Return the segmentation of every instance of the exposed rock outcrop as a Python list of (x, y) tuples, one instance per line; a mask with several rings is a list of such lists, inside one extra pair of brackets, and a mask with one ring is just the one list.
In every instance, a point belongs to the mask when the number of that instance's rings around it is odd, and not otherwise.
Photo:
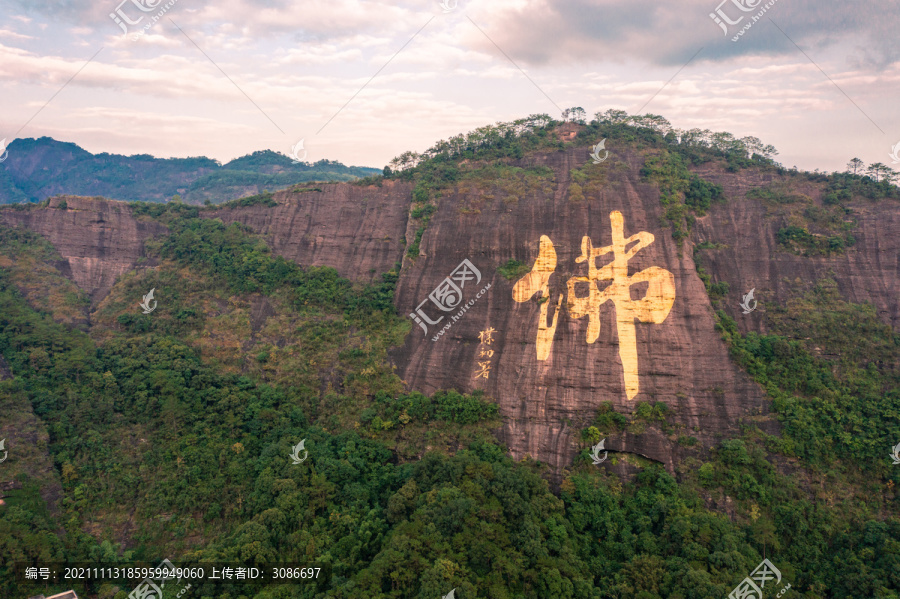
[[(422, 240), (422, 256), (403, 272), (396, 297), (397, 309), (408, 315), (466, 258), (484, 276), (480, 283), (463, 289), (463, 303), (468, 303), (488, 281), (493, 287), (434, 342), (433, 337), (459, 311), (442, 312), (429, 300), (423, 308), (430, 319), (445, 318), (426, 334), (417, 325), (396, 357), (403, 378), (413, 387), (429, 392), (442, 388), (483, 389), (498, 400), (506, 420), (504, 438), (516, 459), (528, 455), (547, 462), (557, 471), (568, 464), (581, 445), (577, 433), (592, 422), (599, 404), (609, 400), (618, 412), (631, 413), (637, 401), (666, 402), (682, 427), (677, 434), (695, 437), (708, 444), (735, 428), (741, 417), (768, 411), (762, 391), (727, 358), (728, 350), (714, 328), (713, 312), (703, 285), (697, 274), (689, 251), (680, 253), (663, 216), (656, 188), (640, 181), (641, 156), (633, 153), (606, 162), (607, 182), (598, 199), (575, 202), (567, 199), (568, 172), (585, 164), (587, 147), (540, 157), (538, 164), (551, 167), (557, 176), (554, 197), (533, 194), (506, 205), (500, 198), (483, 203), (480, 214), (460, 214), (458, 208), (468, 200), (456, 195), (444, 197)], [(642, 231), (655, 237), (626, 263), (628, 276), (656, 267), (673, 275), (675, 299), (661, 323), (634, 323), (639, 390), (631, 400), (627, 396), (616, 314), (647, 294), (648, 283), (638, 284), (624, 294), (618, 310), (611, 300), (599, 306), (599, 336), (588, 344), (590, 316), (579, 316), (572, 300), (589, 296), (588, 281), (572, 281), (575, 299), (569, 291), (570, 279), (589, 276), (588, 263), (578, 261), (586, 235), (595, 249), (612, 244), (611, 213), (622, 214), (625, 239)], [(513, 299), (514, 280), (505, 280), (496, 269), (513, 259), (531, 266), (537, 260), (541, 236), (551, 239), (557, 256), (555, 272), (548, 278), (549, 302), (536, 295), (521, 304)], [(633, 452), (672, 466), (680, 447), (652, 428), (642, 435), (623, 435), (606, 439), (606, 449)], [(548, 357), (542, 361), (538, 355), (538, 325), (544, 307), (549, 329), (558, 318)], [(481, 343), (480, 332), (494, 328), (492, 343)], [(612, 254), (596, 257), (597, 269), (611, 262)], [(486, 378), (477, 375), (486, 363), (491, 368)], [(598, 291), (609, 283), (600, 281)]]
[(235, 221), (247, 225), (268, 239), (274, 252), (304, 265), (334, 267), (341, 276), (355, 280), (377, 280), (381, 273), (391, 270), (401, 259), (405, 248), (404, 237), (411, 194), (411, 184), (385, 180), (382, 187), (371, 186), (363, 187), (347, 184), (317, 184), (321, 191), (285, 192), (276, 194), (277, 207), (255, 206), (223, 209), (201, 215), (210, 218), (220, 218), (226, 223)]
[(47, 238), (67, 262), (71, 276), (78, 286), (88, 293), (95, 304), (108, 293), (118, 276), (135, 267), (139, 258), (144, 255), (144, 241), (165, 232), (166, 228), (153, 220), (136, 218), (126, 202), (70, 196), (60, 196), (51, 199), (48, 207), (20, 210), (6, 208), (0, 212), (0, 218), (7, 225), (27, 228)]
[[(900, 330), (900, 206), (891, 201), (875, 202), (863, 199), (849, 203), (850, 214), (846, 217), (856, 222), (851, 232), (857, 242), (848, 251), (827, 256), (798, 256), (779, 247), (776, 240), (776, 231), (785, 224), (784, 220), (770, 217), (763, 202), (743, 199), (748, 190), (771, 183), (773, 175), (751, 171), (729, 173), (718, 167), (706, 167), (697, 172), (706, 179), (722, 185), (728, 199), (727, 203), (713, 205), (708, 215), (696, 221), (694, 238), (698, 241), (708, 241), (725, 245), (722, 249), (703, 250), (704, 267), (715, 279), (729, 282), (735, 298), (725, 308), (743, 330), (765, 330), (764, 310), (766, 301), (782, 303), (796, 293), (797, 282), (803, 284), (829, 276), (836, 281), (845, 301), (872, 304), (881, 320)], [(745, 293), (754, 287), (761, 309), (744, 317), (740, 308), (738, 291)], [(818, 205), (822, 204), (823, 186), (810, 181), (800, 190)]]

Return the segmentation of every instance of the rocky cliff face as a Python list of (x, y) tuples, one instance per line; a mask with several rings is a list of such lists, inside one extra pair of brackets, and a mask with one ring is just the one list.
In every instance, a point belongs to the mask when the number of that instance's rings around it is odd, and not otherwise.
[[(752, 172), (728, 173), (721, 168), (707, 167), (697, 171), (705, 179), (722, 185), (729, 200), (726, 204), (715, 204), (707, 216), (698, 220), (695, 229), (695, 240), (717, 243), (725, 247), (704, 251), (703, 259), (705, 267), (715, 279), (729, 282), (732, 290), (746, 292), (755, 287), (760, 309), (746, 316), (742, 314), (737, 293), (733, 293), (735, 300), (727, 304), (726, 309), (744, 331), (766, 329), (763, 314), (767, 302), (783, 303), (796, 293), (798, 285), (828, 277), (836, 281), (841, 294), (846, 301), (873, 304), (881, 320), (900, 330), (900, 210), (895, 202), (854, 201), (849, 204), (850, 214), (846, 217), (856, 222), (852, 232), (856, 242), (847, 252), (826, 257), (811, 257), (794, 255), (777, 246), (776, 231), (787, 223), (783, 218), (773, 217), (762, 202), (744, 199), (749, 190), (771, 183), (772, 175)], [(819, 184), (807, 182), (797, 189), (817, 205), (822, 205), (823, 187)]]
[[(609, 401), (617, 412), (631, 414), (638, 402), (664, 402), (671, 410), (669, 432), (650, 425), (641, 433), (620, 433), (607, 437), (606, 449), (640, 455), (674, 467), (685, 450), (676, 441), (679, 435), (692, 436), (708, 447), (750, 417), (762, 420), (762, 428), (777, 434), (761, 389), (733, 364), (714, 326), (713, 310), (693, 259), (693, 245), (706, 240), (720, 245), (702, 252), (703, 265), (714, 279), (731, 285), (726, 309), (743, 330), (761, 330), (766, 303), (787, 301), (796, 291), (791, 282), (833, 276), (847, 301), (872, 303), (896, 330), (900, 314), (900, 209), (892, 202), (853, 204), (856, 244), (843, 254), (813, 258), (794, 255), (779, 247), (775, 234), (782, 224), (761, 201), (745, 198), (747, 190), (769, 184), (776, 175), (747, 170), (731, 174), (717, 167), (704, 167), (698, 174), (725, 187), (726, 200), (694, 223), (692, 237), (679, 248), (663, 215), (658, 188), (640, 179), (644, 157), (635, 151), (616, 150), (605, 163), (587, 166), (589, 146), (525, 157), (516, 166), (549, 172), (539, 183), (512, 192), (501, 185), (462, 182), (443, 192), (414, 259), (407, 258), (404, 238), (411, 241), (420, 222), (410, 218), (411, 184), (388, 180), (381, 186), (325, 185), (321, 191), (276, 194), (277, 207), (254, 206), (203, 212), (203, 216), (244, 223), (267, 238), (275, 252), (305, 265), (330, 265), (350, 279), (370, 280), (404, 261), (394, 304), (413, 324), (405, 343), (392, 356), (399, 374), (411, 388), (429, 393), (438, 389), (483, 390), (497, 401), (505, 421), (502, 437), (516, 459), (529, 455), (561, 471), (582, 447), (578, 433), (592, 421), (600, 404)], [(134, 218), (124, 203), (68, 197), (69, 210), (58, 210), (58, 201), (43, 209), (27, 211), (0, 210), (2, 221), (44, 234), (68, 261), (74, 280), (96, 298), (102, 296), (118, 275), (135, 266), (146, 238), (164, 232), (164, 227)], [(754, 287), (761, 305), (757, 313), (742, 315), (739, 296)], [(803, 193), (820, 204), (821, 185), (812, 182)]]
[(277, 207), (253, 206), (241, 208), (227, 208), (203, 214), (211, 218), (220, 218), (225, 222), (240, 222), (265, 236), (276, 253), (304, 265), (335, 267), (341, 276), (355, 280), (377, 280), (381, 273), (391, 270), (403, 255), (411, 184), (385, 180), (383, 187), (362, 187), (346, 184), (316, 184), (321, 191), (285, 192), (276, 194)]
[[(67, 262), (69, 273), (78, 286), (87, 292), (95, 303), (106, 295), (120, 275), (135, 267), (139, 258), (143, 255), (143, 243), (148, 239), (165, 232), (166, 228), (151, 220), (142, 220), (135, 217), (127, 203), (99, 198), (62, 196), (51, 199), (46, 208), (22, 210), (8, 209), (0, 210), (0, 218), (5, 224), (29, 229), (47, 238)], [(59, 208), (63, 201), (65, 208)]]
[[(767, 411), (761, 390), (729, 361), (727, 350), (714, 329), (713, 313), (702, 281), (698, 278), (689, 249), (680, 253), (663, 218), (656, 188), (639, 182), (642, 158), (635, 154), (619, 155), (596, 167), (606, 182), (594, 196), (573, 202), (568, 173), (585, 165), (588, 147), (540, 157), (535, 165), (550, 167), (556, 175), (551, 198), (539, 192), (507, 204), (500, 198), (483, 201), (480, 214), (459, 214), (459, 207), (474, 201), (463, 193), (443, 198), (424, 236), (420, 258), (403, 271), (396, 299), (398, 309), (409, 315), (424, 301), (423, 312), (438, 324), (428, 326), (428, 335), (417, 325), (396, 357), (404, 379), (413, 387), (430, 392), (438, 388), (481, 389), (498, 400), (506, 422), (503, 435), (515, 458), (531, 455), (561, 470), (581, 447), (577, 434), (591, 422), (601, 402), (611, 402), (618, 412), (631, 413), (638, 401), (666, 402), (683, 428), (678, 433), (708, 442), (735, 428), (742, 417)], [(639, 454), (672, 466), (680, 451), (674, 441), (651, 427), (643, 434), (607, 438), (606, 449)], [(466, 283), (460, 306), (468, 304), (487, 283), (492, 287), (453, 323), (460, 308), (445, 312), (428, 297), (467, 258), (483, 277)], [(514, 259), (531, 269), (542, 257), (543, 272), (519, 284), (500, 275), (497, 268)], [(556, 267), (547, 264), (549, 253), (540, 251), (543, 238), (552, 244)], [(581, 258), (585, 251), (592, 253), (594, 265)], [(435, 340), (435, 335), (448, 324), (453, 325)], [(619, 245), (613, 252), (600, 254), (604, 248)], [(490, 343), (480, 334), (492, 330)]]

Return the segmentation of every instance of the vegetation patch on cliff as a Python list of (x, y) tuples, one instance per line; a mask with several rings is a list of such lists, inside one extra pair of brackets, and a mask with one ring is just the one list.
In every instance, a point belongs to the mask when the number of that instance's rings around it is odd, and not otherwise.
[(88, 296), (70, 280), (59, 272), (58, 267), (64, 260), (50, 243), (40, 235), (23, 229), (13, 228), (0, 224), (0, 269), (5, 269), (9, 274), (9, 280), (27, 299), (31, 306), (43, 312), (51, 314), (55, 320), (69, 324), (82, 323), (86, 318), (86, 311), (90, 303)]
[(217, 208), (232, 208), (256, 206), (259, 205), (269, 207), (277, 206), (277, 203), (274, 199), (274, 194), (265, 190), (263, 193), (255, 195), (224, 202), (218, 205)]
[(545, 167), (533, 167), (523, 168), (500, 164), (488, 164), (464, 170), (456, 187), (457, 192), (466, 198), (467, 205), (460, 209), (465, 210), (469, 201), (477, 202), (478, 206), (469, 210), (480, 212), (480, 205), (485, 201), (490, 201), (498, 197), (505, 204), (516, 204), (523, 196), (541, 193), (547, 195), (552, 193), (554, 177), (552, 169)]
[(852, 210), (844, 204), (852, 197), (850, 192), (836, 193), (826, 192), (824, 206), (817, 205), (810, 196), (797, 191), (796, 187), (801, 183), (796, 175), (776, 181), (765, 186), (752, 189), (747, 193), (747, 198), (762, 201), (767, 208), (767, 215), (781, 219), (783, 225), (776, 231), (776, 240), (782, 248), (798, 255), (811, 256), (839, 253), (854, 245), (856, 240), (851, 232), (856, 224), (852, 217)]
[(530, 271), (532, 267), (531, 265), (514, 260), (510, 260), (498, 267), (497, 272), (508, 281), (514, 281)]
[(660, 200), (664, 210), (664, 217), (671, 225), (673, 238), (679, 243), (689, 235), (696, 216), (703, 216), (713, 201), (725, 201), (721, 186), (707, 182), (689, 171), (684, 160), (680, 154), (663, 149), (658, 154), (648, 156), (640, 174), (648, 180), (656, 182), (660, 189)]
[(607, 182), (606, 170), (608, 167), (606, 163), (595, 164), (592, 162), (587, 162), (582, 167), (570, 170), (569, 200), (575, 202), (580, 202), (586, 199), (591, 200), (597, 200), (601, 191), (605, 186)]

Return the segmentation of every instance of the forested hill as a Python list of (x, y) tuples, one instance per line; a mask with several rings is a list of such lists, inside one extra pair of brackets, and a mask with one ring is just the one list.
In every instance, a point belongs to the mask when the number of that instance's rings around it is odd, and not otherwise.
[(164, 202), (177, 195), (187, 203), (201, 204), (207, 202), (215, 203), (280, 189), (305, 181), (348, 181), (382, 172), (377, 168), (349, 167), (335, 161), (323, 160), (313, 163), (296, 163), (289, 157), (269, 150), (256, 152), (223, 164), (206, 157), (165, 159), (144, 155), (125, 156), (105, 153), (93, 154), (73, 143), (61, 142), (48, 137), (36, 139), (16, 139), (8, 145), (8, 158), (0, 164), (0, 204), (41, 201), (55, 194), (97, 196), (128, 201)]
[[(764, 599), (899, 599), (900, 588), (900, 464), (888, 457), (900, 441), (900, 191), (880, 164), (827, 174), (784, 169), (761, 141), (706, 131), (678, 131), (660, 117), (612, 112), (562, 123), (544, 115), (488, 126), (400, 157), (380, 175), (349, 183), (302, 185), (209, 207), (64, 196), (0, 209), (0, 436), (9, 455), (0, 465), (0, 598), (60, 593), (70, 586), (15, 583), (12, 563), (67, 562), (290, 563), (321, 567), (322, 577), (306, 584), (196, 584), (181, 599), (438, 599), (453, 591), (455, 599), (717, 599), (754, 596), (745, 582), (766, 558), (779, 573), (764, 584)], [(80, 598), (125, 599), (134, 586), (96, 583), (76, 587)]]

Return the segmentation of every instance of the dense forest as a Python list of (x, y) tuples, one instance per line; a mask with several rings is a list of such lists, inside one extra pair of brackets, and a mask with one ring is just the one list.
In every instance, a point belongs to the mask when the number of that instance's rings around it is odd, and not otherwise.
[[(85, 320), (89, 300), (56, 268), (62, 258), (38, 235), (0, 227), (0, 351), (12, 376), (0, 381), (0, 412), (19, 437), (35, 440), (15, 464), (15, 479), (0, 508), (0, 596), (13, 598), (66, 589), (14, 582), (13, 563), (68, 562), (293, 563), (322, 567), (323, 578), (305, 585), (194, 584), (186, 597), (227, 599), (438, 599), (454, 589), (456, 599), (723, 599), (767, 557), (792, 587), (782, 597), (900, 599), (900, 467), (892, 468), (885, 439), (900, 439), (900, 335), (879, 320), (871, 306), (844, 302), (831, 279), (809, 282), (791, 303), (766, 312), (770, 334), (743, 334), (721, 309), (716, 325), (735, 362), (765, 389), (784, 430), (780, 437), (768, 435), (748, 421), (740, 435), (678, 465), (675, 475), (646, 459), (634, 479), (625, 481), (591, 464), (588, 445), (617, 431), (668, 426), (665, 403), (639, 403), (626, 415), (604, 403), (583, 435), (585, 449), (556, 485), (541, 462), (512, 460), (494, 436), (501, 418), (490, 397), (447, 390), (428, 396), (408, 391), (390, 367), (387, 350), (402, 343), (412, 326), (392, 306), (400, 265), (369, 287), (342, 280), (332, 268), (301, 266), (273, 255), (264, 239), (237, 224), (201, 218), (204, 207), (137, 202), (135, 212), (166, 225), (170, 233), (147, 244), (159, 267), (128, 272)], [(774, 161), (775, 150), (754, 138), (736, 139), (728, 134), (674, 130), (662, 117), (608, 111), (587, 122), (580, 108), (563, 116), (581, 127), (575, 139), (562, 142), (553, 132), (561, 123), (543, 114), (439, 142), (423, 155), (408, 153), (359, 185), (380, 184), (386, 178), (412, 181), (415, 248), (443, 191), (477, 176), (503, 177), (512, 185), (540, 185), (541, 172), (510, 165), (523, 156), (605, 138), (648, 153), (642, 177), (657, 184), (673, 238), (686, 241), (696, 218), (725, 198), (721, 188), (693, 174), (690, 168), (713, 161), (733, 170), (762, 169), (826, 184), (828, 210), (843, 211), (850, 200), (898, 201), (900, 193), (885, 170), (823, 174), (786, 169)], [(778, 238), (783, 249), (806, 257), (853, 250), (852, 228), (813, 211)], [(719, 308), (728, 287), (702, 272), (705, 246), (695, 245), (693, 254), (713, 305)], [(132, 589), (108, 584), (75, 588), (81, 598), (124, 599)], [(759, 201), (790, 205), (790, 193), (776, 188), (759, 190)], [(134, 302), (153, 287), (160, 304), (151, 314), (141, 314)], [(262, 327), (254, 326), (253, 309), (262, 305), (273, 314)], [(292, 448), (303, 439), (309, 458), (292, 464)], [(513, 278), (521, 264), (505, 266)]]

